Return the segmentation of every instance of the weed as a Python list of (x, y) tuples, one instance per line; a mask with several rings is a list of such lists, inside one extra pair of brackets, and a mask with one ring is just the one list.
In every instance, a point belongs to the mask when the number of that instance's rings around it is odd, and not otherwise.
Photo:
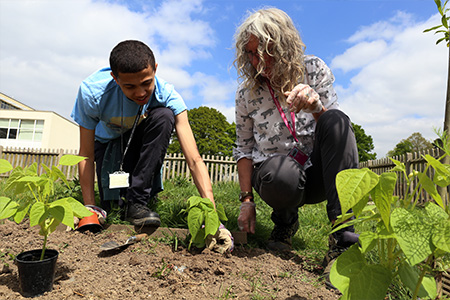
[[(229, 285), (231, 286), (228, 286), (221, 296), (218, 298), (221, 300), (223, 300), (237, 298), (237, 296), (232, 290), (234, 286), (233, 285)], [(219, 290), (223, 289), (222, 288), (222, 285), (221, 288)]]
[(9, 266), (8, 260), (9, 261), (14, 261), (15, 255), (12, 253), (10, 252), (13, 250), (9, 249), (0, 249), (0, 262), (3, 266), (8, 268)]
[(162, 261), (162, 266), (157, 269), (151, 276), (159, 279), (163, 279), (170, 274), (173, 269), (173, 266), (165, 262), (163, 258)]

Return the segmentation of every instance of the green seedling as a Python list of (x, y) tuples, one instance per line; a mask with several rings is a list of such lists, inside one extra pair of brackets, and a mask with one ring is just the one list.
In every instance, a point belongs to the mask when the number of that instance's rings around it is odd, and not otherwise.
[(0, 197), (0, 219), (13, 218), (16, 223), (20, 223), (27, 215), (31, 226), (39, 225), (40, 229), (39, 234), (43, 236), (44, 240), (40, 259), (42, 260), (44, 257), (48, 235), (55, 230), (58, 225), (62, 223), (74, 229), (74, 216), (81, 218), (88, 216), (92, 214), (83, 204), (71, 197), (56, 199), (55, 194), (55, 181), (62, 180), (69, 189), (70, 187), (69, 182), (58, 166), (73, 166), (87, 158), (74, 155), (63, 155), (60, 160), (59, 165), (50, 168), (42, 164), (44, 171), (40, 176), (38, 173), (38, 166), (36, 162), (25, 168), (19, 167), (13, 168), (11, 164), (4, 159), (0, 159), (0, 173), (12, 172), (7, 180), (5, 190), (9, 190), (14, 191), (16, 195), (23, 194), (27, 196), (21, 201), (16, 201), (6, 197)]
[(173, 269), (173, 266), (165, 262), (163, 258), (162, 261), (162, 266), (155, 271), (151, 276), (160, 279), (162, 279), (169, 275)]
[[(12, 250), (8, 249), (3, 249), (1, 250), (0, 251), (0, 261), (4, 267), (9, 267), (9, 265), (8, 261), (13, 261), (15, 257), (15, 255), (10, 252)], [(4, 252), (5, 251), (7, 252)]]
[(180, 213), (187, 213), (187, 221), (189, 230), (191, 237), (188, 248), (190, 250), (192, 245), (198, 248), (201, 248), (205, 247), (205, 240), (208, 235), (215, 235), (219, 228), (221, 221), (228, 221), (223, 208), (221, 204), (216, 204), (216, 209), (213, 204), (209, 199), (196, 196), (193, 196), (188, 199), (187, 209), (183, 209)]
[[(331, 269), (330, 280), (343, 294), (342, 299), (384, 299), (391, 282), (400, 281), (410, 292), (413, 299), (434, 299), (437, 295), (437, 287), (434, 277), (435, 273), (449, 268), (450, 246), (450, 211), (449, 206), (438, 192), (438, 186), (446, 190), (450, 183), (450, 165), (441, 163), (445, 156), (450, 156), (450, 141), (444, 132), (441, 136), (443, 156), (437, 159), (427, 155), (423, 156), (427, 163), (425, 170), (421, 171), (414, 170), (408, 175), (405, 165), (393, 159), (395, 167), (388, 172), (378, 175), (367, 168), (344, 170), (337, 175), (336, 183), (343, 212), (353, 209), (353, 213), (342, 216), (338, 222), (342, 222), (355, 215), (355, 219), (341, 225), (336, 230), (345, 226), (367, 222), (376, 223), (374, 231), (363, 231), (360, 235), (360, 245), (354, 245), (347, 251), (338, 257)], [(394, 188), (399, 181), (406, 182), (406, 189), (403, 197), (394, 196)], [(418, 206), (419, 196), (425, 191), (434, 200)], [(377, 264), (369, 263), (367, 259), (369, 252), (378, 254)]]

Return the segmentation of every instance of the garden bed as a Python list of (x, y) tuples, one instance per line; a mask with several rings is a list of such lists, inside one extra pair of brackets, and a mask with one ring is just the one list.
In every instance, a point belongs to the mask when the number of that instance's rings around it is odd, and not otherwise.
[[(338, 293), (326, 289), (324, 283), (319, 278), (322, 271), (318, 265), (312, 264), (294, 253), (279, 254), (238, 244), (231, 254), (223, 255), (207, 250), (195, 254), (188, 251), (182, 244), (183, 237), (176, 241), (173, 234), (158, 234), (159, 230), (143, 241), (120, 251), (105, 253), (100, 251), (99, 246), (108, 241), (125, 242), (131, 232), (129, 227), (117, 225), (97, 234), (58, 230), (49, 236), (48, 247), (60, 251), (53, 290), (39, 297), (40, 300), (57, 299), (175, 299), (193, 300), (214, 299), (288, 299), (292, 300), (321, 299), (339, 299)], [(40, 248), (42, 244), (42, 237), (37, 235), (38, 228), (30, 228), (27, 223), (18, 224), (5, 220), (0, 226), (0, 299), (26, 299), (21, 296), (16, 267), (10, 257), (23, 251)], [(242, 242), (241, 237), (235, 236)]]

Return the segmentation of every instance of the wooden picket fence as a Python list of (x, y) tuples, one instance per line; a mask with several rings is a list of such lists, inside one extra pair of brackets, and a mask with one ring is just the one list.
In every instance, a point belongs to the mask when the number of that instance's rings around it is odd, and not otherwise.
[[(55, 150), (39, 149), (22, 149), (5, 147), (0, 146), (0, 157), (9, 161), (13, 167), (24, 167), (36, 162), (38, 166), (39, 173), (43, 171), (42, 164), (49, 166), (57, 165), (61, 156), (68, 154), (76, 154), (77, 150), (69, 150), (59, 149)], [(225, 182), (238, 182), (238, 175), (236, 161), (231, 157), (204, 155), (202, 157), (208, 170), (212, 183)], [(175, 153), (166, 155), (162, 171), (163, 181), (181, 177), (192, 181), (190, 171), (183, 155)], [(410, 153), (393, 158), (405, 164), (407, 175), (413, 170), (424, 171), (426, 167), (426, 162), (423, 156), (428, 154), (437, 159), (441, 154), (438, 149), (432, 149), (422, 152)], [(396, 165), (388, 158), (382, 158), (361, 163), (360, 168), (366, 167), (378, 174), (385, 172), (393, 168)], [(78, 166), (62, 166), (61, 170), (65, 174), (67, 178), (72, 179), (78, 176)], [(395, 189), (395, 195), (402, 196), (406, 191), (407, 186), (405, 178), (399, 173), (399, 182)], [(424, 190), (420, 198), (420, 202), (425, 202), (432, 199)], [(427, 174), (433, 179), (433, 170), (428, 169)], [(10, 173), (5, 173), (0, 176), (7, 177)], [(447, 197), (446, 201), (448, 201), (449, 188), (447, 188)]]
[[(40, 149), (24, 149), (4, 147), (0, 146), (0, 157), (9, 161), (13, 167), (19, 166), (23, 168), (36, 162), (38, 165), (38, 173), (43, 172), (42, 164), (49, 166), (54, 166), (58, 165), (60, 157), (66, 154), (77, 154), (77, 150), (70, 150), (58, 149), (54, 150)], [(214, 156), (207, 155), (202, 157), (209, 172), (212, 183), (233, 181), (237, 182), (238, 180), (236, 163), (232, 157)], [(164, 162), (162, 171), (163, 181), (179, 177), (184, 177), (191, 181), (191, 174), (183, 155), (175, 153), (167, 155)], [(65, 174), (67, 178), (72, 179), (78, 176), (78, 166), (62, 166), (61, 171)], [(10, 173), (3, 173), (0, 177), (8, 177)]]
[[(212, 183), (225, 182), (238, 182), (238, 175), (236, 161), (231, 157), (220, 156), (202, 155), (202, 158), (208, 170)], [(184, 157), (181, 153), (179, 154), (167, 154), (163, 165), (163, 181), (179, 177), (183, 177), (192, 180), (190, 172)]]
[[(393, 159), (405, 164), (406, 174), (410, 174), (414, 170), (421, 172), (426, 171), (427, 175), (432, 179), (434, 176), (434, 169), (430, 168), (426, 169), (426, 161), (424, 158), (425, 155), (429, 155), (435, 158), (438, 158), (443, 155), (442, 150), (436, 148), (427, 150), (393, 157)], [(394, 162), (388, 158), (380, 158), (382, 159), (372, 160), (360, 163), (360, 168), (366, 167), (378, 174), (388, 171), (395, 167)], [(397, 171), (398, 178), (398, 182), (395, 188), (394, 194), (398, 196), (404, 195), (407, 191), (407, 184), (405, 176)], [(419, 199), (419, 203), (423, 203), (431, 200), (432, 198), (427, 192), (423, 190), (420, 195)], [(447, 187), (443, 200), (445, 203), (449, 203), (450, 187)], [(410, 187), (410, 192), (412, 192), (414, 186), (417, 184), (418, 178)]]
[[(43, 164), (49, 167), (58, 165), (60, 159), (63, 155), (67, 154), (71, 154), (75, 155), (79, 152), (76, 150), (52, 149), (26, 149), (10, 147), (4, 147), (0, 146), (0, 158), (5, 159), (10, 162), (13, 167), (20, 167), (24, 168), (36, 162), (38, 166), (38, 174), (41, 174), (44, 170), (41, 164)], [(61, 171), (65, 174), (68, 179), (72, 179), (78, 176), (78, 166), (61, 166)], [(0, 174), (0, 177), (9, 177), (10, 172), (6, 173)]]

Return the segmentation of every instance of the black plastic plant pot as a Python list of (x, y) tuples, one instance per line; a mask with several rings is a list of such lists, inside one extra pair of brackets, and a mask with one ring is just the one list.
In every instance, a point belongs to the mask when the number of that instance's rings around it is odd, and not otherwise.
[(32, 250), (24, 252), (16, 256), (16, 263), (18, 268), (20, 288), (21, 288), (21, 294), (25, 297), (35, 297), (53, 289), (53, 283), (56, 266), (56, 262), (58, 257), (58, 251), (51, 249), (45, 249), (44, 260), (40, 260), (42, 249)]

